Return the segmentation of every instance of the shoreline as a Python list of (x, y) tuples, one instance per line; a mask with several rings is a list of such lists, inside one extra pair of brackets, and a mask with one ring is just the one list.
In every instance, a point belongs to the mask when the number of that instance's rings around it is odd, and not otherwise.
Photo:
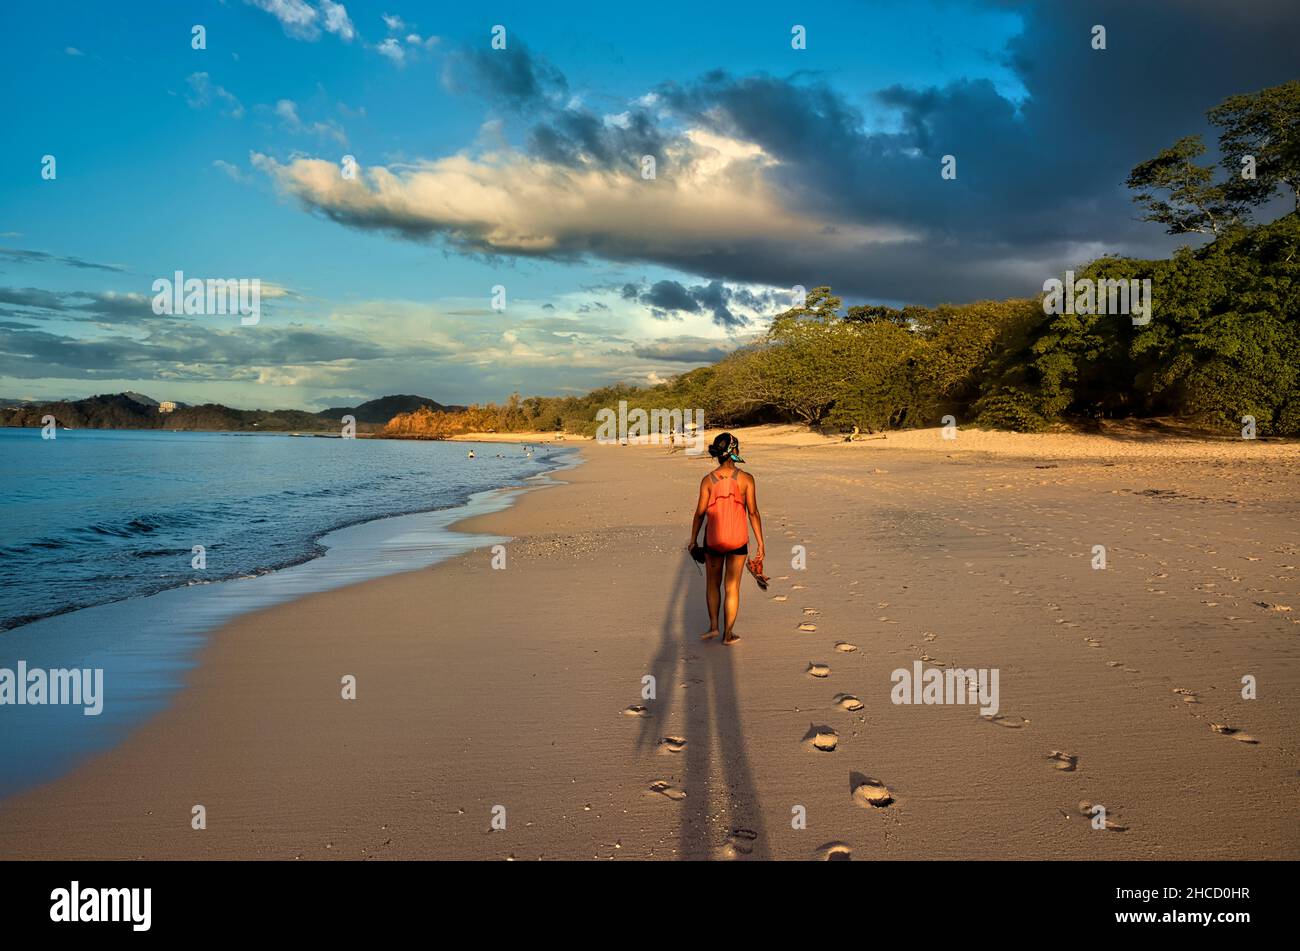
[(560, 454), (544, 471), (527, 476), (519, 482), (473, 492), (455, 504), (437, 508), (383, 515), (332, 528), (313, 537), (314, 554), (257, 573), (182, 585), (47, 615), (4, 632), (2, 667), (22, 659), (32, 668), (98, 668), (112, 686), (105, 714), (84, 720), (66, 708), (33, 706), (0, 707), (9, 720), (0, 744), (0, 762), (24, 763), (24, 768), (0, 773), (0, 800), (72, 773), (87, 756), (111, 754), (122, 737), (160, 713), (182, 692), (207, 638), (233, 619), (323, 591), (339, 589), (398, 572), (415, 571), (498, 540), (455, 527), (483, 513), (507, 509), (519, 495), (556, 484), (555, 474), (582, 463), (576, 454)]
[[(817, 455), (749, 431), (741, 437), (763, 504), (773, 589), (764, 597), (745, 579), (737, 648), (699, 644), (701, 580), (681, 550), (692, 496), (705, 463), (655, 447), (581, 446), (585, 462), (547, 493), (528, 493), (509, 509), (456, 521), (454, 530), (508, 535), (506, 570), (495, 570), (481, 548), (424, 570), (390, 575), (247, 614), (211, 633), (177, 700), (119, 745), (56, 782), (8, 800), (0, 817), (0, 854), (7, 857), (370, 858), (813, 858), (835, 841), (870, 858), (1297, 858), (1295, 807), (1300, 669), (1294, 613), (1256, 608), (1252, 599), (1293, 604), (1296, 535), (1295, 449), (1265, 458), (1149, 454), (1108, 464), (1103, 456), (1055, 459), (1045, 471), (1030, 457), (858, 447)], [(999, 722), (956, 708), (891, 705), (889, 671), (918, 661), (1002, 669)], [(1092, 833), (1076, 807), (1084, 799), (1107, 803), (1128, 831)], [(886, 782), (895, 802), (865, 811), (849, 794), (856, 775)], [(1254, 707), (1231, 697), (1239, 671), (1264, 668), (1271, 689)], [(1088, 571), (1089, 543), (1106, 540), (1115, 571)], [(835, 752), (812, 750), (805, 735), (824, 726), (838, 734)], [(802, 576), (779, 564), (787, 543), (808, 549)], [(805, 806), (811, 832), (790, 829), (790, 804)], [(1210, 728), (1224, 722), (1260, 741), (1240, 743)], [(189, 828), (192, 805), (208, 808), (208, 829)], [(357, 700), (340, 698), (340, 677), (357, 676)], [(488, 831), (496, 805), (510, 816), (505, 832)], [(833, 697), (850, 691), (864, 710), (840, 710)], [(1056, 749), (1078, 758), (1066, 771), (1047, 755)], [(645, 675), (659, 685), (655, 701), (641, 699)], [(1154, 517), (1163, 528), (1150, 538), (1134, 531)], [(826, 679), (807, 675), (809, 662), (832, 668)]]
[[(308, 536), (306, 542), (310, 550), (292, 559), (267, 566), (259, 566), (250, 573), (231, 575), (201, 582), (180, 583), (116, 599), (69, 607), (51, 613), (21, 618), (19, 623), (11, 627), (0, 627), (0, 636), (21, 631), (30, 625), (71, 614), (129, 601), (139, 601), (172, 591), (203, 585), (255, 580), (324, 558), (329, 548), (323, 545), (325, 539), (332, 535), (355, 528), (391, 519), (399, 519), (468, 507), (475, 497), (484, 493), (501, 492), (528, 487), (506, 485), (491, 488), (472, 493), (459, 502), (442, 507), (407, 511), (398, 511), (383, 515), (362, 517), (336, 525)], [(580, 464), (560, 461), (543, 472), (524, 477), (524, 482)]]

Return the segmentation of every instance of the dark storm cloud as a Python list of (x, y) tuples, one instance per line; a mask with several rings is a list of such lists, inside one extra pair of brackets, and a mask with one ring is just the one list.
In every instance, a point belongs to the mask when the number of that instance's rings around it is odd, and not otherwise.
[(514, 39), (504, 51), (464, 46), (451, 53), (444, 64), (443, 77), (444, 85), (455, 92), (471, 92), (512, 109), (523, 110), (545, 104), (568, 94), (568, 83), (563, 74), (546, 60), (533, 55), (526, 45)]
[(632, 111), (620, 116), (617, 122), (606, 122), (604, 118), (582, 107), (571, 106), (557, 111), (547, 121), (536, 123), (529, 134), (529, 151), (538, 158), (566, 166), (611, 168), (622, 166), (636, 169), (645, 155), (656, 157), (657, 172), (670, 170), (665, 147), (672, 138), (657, 126), (654, 119), (643, 110)]
[[(502, 250), (489, 244), (492, 228), (377, 200), (339, 202), (336, 191), (297, 182), (302, 202), (350, 226), (393, 230), (417, 241), (442, 235), (461, 248), (569, 260), (582, 257), (668, 266), (705, 279), (783, 287), (829, 283), (843, 295), (921, 303), (1035, 293), (1044, 279), (1105, 252), (1150, 256), (1165, 255), (1178, 243), (1153, 224), (1140, 222), (1123, 183), (1132, 167), (1184, 135), (1206, 132), (1205, 112), (1226, 97), (1294, 79), (1300, 23), (1294, 0), (1260, 0), (1230, 7), (1216, 0), (1099, 0), (1085, 4), (1044, 1), (1010, 4), (982, 0), (983, 5), (1015, 9), (1024, 30), (994, 55), (1004, 60), (1027, 92), (1024, 101), (1010, 101), (986, 78), (963, 78), (925, 89), (894, 84), (868, 92), (891, 119), (886, 129), (871, 128), (846, 92), (818, 74), (740, 75), (713, 69), (690, 81), (661, 83), (652, 107), (633, 106), (616, 118), (600, 116), (573, 102), (560, 70), (516, 43), (509, 51), (462, 51), (448, 65), (449, 86), (472, 90), (523, 117), (529, 153), (554, 165), (587, 170), (625, 168), (641, 154), (693, 156), (685, 129), (700, 129), (757, 146), (775, 162), (757, 172), (782, 208), (810, 219), (819, 230), (799, 241), (775, 227), (768, 233), (752, 227), (702, 242), (690, 215), (662, 216), (653, 231), (570, 214), (568, 202), (558, 202), (555, 221), (526, 219), (520, 231), (548, 238)], [(735, 300), (657, 287), (632, 291), (662, 316), (707, 310), (723, 327), (737, 323)], [(940, 165), (948, 154), (956, 159), (956, 180), (943, 180)], [(1106, 50), (1092, 49), (1092, 27), (1106, 27)], [(743, 188), (744, 178), (720, 187)]]
[(669, 320), (682, 313), (709, 313), (714, 323), (728, 329), (743, 327), (751, 322), (749, 317), (735, 312), (730, 306), (733, 301), (740, 301), (748, 305), (756, 302), (756, 298), (748, 292), (737, 293), (719, 281), (688, 287), (674, 280), (661, 280), (644, 289), (632, 284), (623, 285), (621, 296), (625, 299), (636, 300), (649, 307), (656, 317)]
[[(679, 114), (718, 132), (754, 141), (782, 162), (775, 173), (789, 204), (829, 215), (847, 213), (859, 222), (891, 222), (921, 232), (919, 243), (862, 247), (835, 258), (808, 259), (791, 247), (758, 259), (739, 249), (722, 249), (701, 259), (663, 261), (707, 276), (782, 285), (828, 283), (850, 294), (923, 302), (1033, 292), (1050, 273), (1102, 251), (1163, 255), (1176, 243), (1153, 225), (1138, 222), (1123, 182), (1131, 168), (1184, 134), (1206, 131), (1204, 112), (1227, 96), (1294, 79), (1300, 17), (1293, 2), (1251, 3), (1230, 16), (1220, 2), (1144, 3), (1105, 0), (1084, 5), (1047, 2), (1012, 5), (1024, 15), (1025, 29), (1010, 45), (1005, 56), (1029, 93), (1021, 105), (1007, 100), (987, 80), (959, 81), (936, 88), (887, 87), (875, 97), (897, 115), (897, 131), (868, 132), (855, 108), (823, 81), (710, 73), (687, 85), (665, 84), (658, 93)], [(955, 156), (958, 179), (944, 182), (939, 175), (942, 156)], [(1107, 50), (1094, 50), (1089, 43), (1095, 23), (1107, 27)]]
[(679, 282), (670, 280), (661, 280), (650, 286), (648, 290), (640, 295), (640, 300), (652, 307), (663, 310), (698, 312), (701, 308), (693, 293)]
[(612, 168), (618, 165), (635, 166), (645, 154), (663, 157), (666, 137), (650, 114), (643, 109), (630, 109), (615, 123), (606, 122), (604, 117), (570, 100), (568, 81), (558, 68), (516, 40), (505, 50), (462, 48), (451, 54), (444, 67), (444, 84), (455, 92), (473, 92), (492, 104), (537, 120), (527, 134), (529, 152), (538, 158), (561, 165)]

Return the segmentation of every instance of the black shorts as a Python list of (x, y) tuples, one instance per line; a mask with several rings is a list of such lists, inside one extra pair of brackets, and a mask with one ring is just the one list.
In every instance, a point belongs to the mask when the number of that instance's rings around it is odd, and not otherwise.
[(716, 556), (748, 555), (748, 546), (747, 543), (733, 550), (727, 551), (718, 551), (711, 547), (706, 547), (707, 552)]

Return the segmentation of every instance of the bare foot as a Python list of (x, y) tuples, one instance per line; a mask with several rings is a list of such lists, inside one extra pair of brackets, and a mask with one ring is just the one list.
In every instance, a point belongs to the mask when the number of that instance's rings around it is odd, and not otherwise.
[(734, 634), (734, 632), (728, 631), (724, 636), (722, 643), (727, 646), (730, 646), (739, 641), (740, 637)]
[(715, 628), (714, 628), (701, 635), (700, 640), (705, 641), (712, 640), (718, 636), (720, 632)]

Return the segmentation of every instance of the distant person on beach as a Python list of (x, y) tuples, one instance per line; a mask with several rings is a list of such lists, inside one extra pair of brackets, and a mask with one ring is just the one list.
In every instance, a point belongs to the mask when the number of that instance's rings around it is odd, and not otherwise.
[[(738, 440), (729, 433), (723, 433), (714, 440), (708, 451), (717, 462), (717, 468), (702, 478), (688, 548), (695, 560), (704, 560), (707, 571), (707, 603), (711, 628), (700, 638), (707, 641), (719, 636), (719, 611), (722, 604), (722, 590), (725, 585), (725, 601), (722, 632), (724, 645), (730, 645), (739, 640), (733, 629), (738, 614), (740, 585), (745, 567), (751, 525), (756, 542), (756, 578), (760, 576), (764, 550), (763, 534), (754, 478), (736, 467), (736, 462), (745, 462), (740, 455)], [(700, 549), (698, 538), (701, 527), (706, 524), (705, 545)]]

